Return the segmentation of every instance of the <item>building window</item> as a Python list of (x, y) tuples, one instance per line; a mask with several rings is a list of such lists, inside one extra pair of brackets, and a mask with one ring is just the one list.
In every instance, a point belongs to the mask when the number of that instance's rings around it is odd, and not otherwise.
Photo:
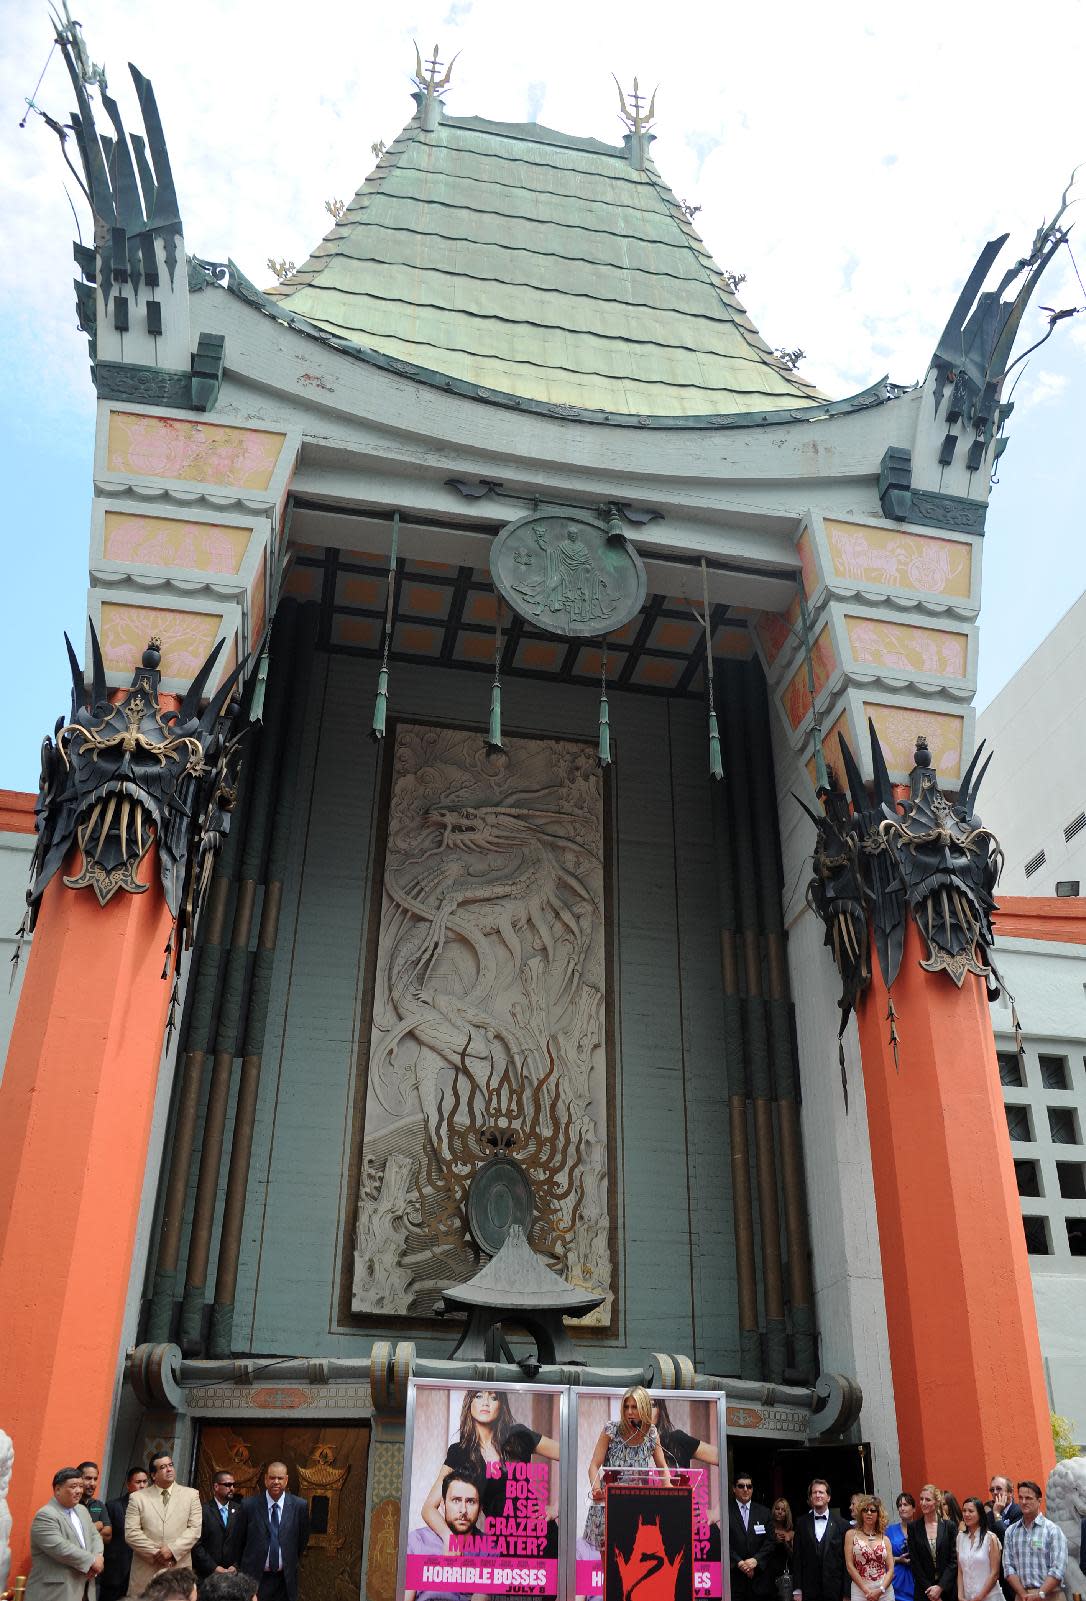
[[(1019, 1195), (1027, 1197), (1041, 1197), (1043, 1193), (1041, 1185), (1039, 1165), (1035, 1160), (1017, 1159), (1013, 1162)], [(1061, 1166), (1080, 1168), (1082, 1164), (1057, 1164)], [(1082, 1198), (1086, 1198), (1085, 1190)]]
[(1023, 1087), (1024, 1081), (1020, 1059), (1016, 1052), (997, 1052), (997, 1059), (1001, 1084), (1006, 1087)]
[(1066, 1090), (1070, 1088), (1067, 1058), (1053, 1055), (1039, 1055), (1039, 1062), (1042, 1086), (1047, 1090)]
[(1086, 1256), (1086, 1218), (1067, 1218), (1065, 1222), (1069, 1249), (1072, 1256)]
[[(1067, 1199), (1086, 1199), (1086, 1165), (1081, 1162), (1058, 1161), (1056, 1165), (1061, 1197)], [(1027, 1193), (1019, 1185), (1019, 1194)], [(1016, 1170), (1019, 1164), (1015, 1163)]]
[(1045, 853), (1043, 849), (1025, 863), (1024, 873), (1027, 878), (1031, 876), (1043, 866), (1046, 860)]
[(1012, 1141), (1029, 1142), (1033, 1141), (1034, 1135), (1031, 1115), (1028, 1107), (1016, 1105), (1006, 1105), (1005, 1109), (1009, 1133)]
[(1048, 1118), (1052, 1143), (1063, 1144), (1081, 1144), (1077, 1115), (1072, 1108), (1048, 1107)]
[(1052, 1254), (1048, 1223), (1046, 1217), (1034, 1215), (1023, 1215), (1023, 1223), (1028, 1254), (1046, 1255)]
[(1076, 835), (1086, 827), (1086, 812), (1080, 812), (1064, 829), (1064, 838), (1066, 842), (1070, 842)]

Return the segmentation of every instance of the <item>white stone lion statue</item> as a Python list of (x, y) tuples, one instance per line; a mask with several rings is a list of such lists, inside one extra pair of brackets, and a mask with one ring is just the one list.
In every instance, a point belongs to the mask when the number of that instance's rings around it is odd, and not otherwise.
[(1080, 1549), (1081, 1522), (1086, 1515), (1086, 1455), (1079, 1455), (1057, 1463), (1049, 1475), (1046, 1488), (1045, 1511), (1049, 1518), (1060, 1526), (1067, 1539), (1069, 1553), (1064, 1585), (1065, 1595), (1070, 1596), (1077, 1595), (1086, 1597), (1086, 1576), (1081, 1565), (1085, 1554)]

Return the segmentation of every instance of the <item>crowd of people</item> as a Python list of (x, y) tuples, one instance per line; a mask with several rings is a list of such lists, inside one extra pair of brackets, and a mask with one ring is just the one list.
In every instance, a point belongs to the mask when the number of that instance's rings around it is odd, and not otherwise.
[(967, 1495), (962, 1502), (933, 1484), (924, 1485), (917, 1498), (903, 1490), (895, 1501), (897, 1520), (892, 1522), (880, 1497), (862, 1493), (852, 1496), (848, 1521), (830, 1510), (831, 1486), (821, 1477), (808, 1486), (809, 1509), (795, 1520), (787, 1500), (777, 1499), (770, 1508), (754, 1502), (752, 1476), (737, 1473), (728, 1510), (733, 1601), (883, 1601), (891, 1591), (893, 1601), (1050, 1601), (1062, 1594), (1069, 1547), (1063, 1531), (1041, 1512), (1042, 1490), (1034, 1480), (992, 1476), (988, 1500)]
[(32, 1561), (25, 1601), (198, 1601), (298, 1601), (298, 1565), (306, 1549), (309, 1533), (307, 1502), (287, 1491), (288, 1469), (281, 1461), (267, 1465), (263, 1490), (236, 1501), (234, 1475), (228, 1471), (215, 1473), (210, 1501), (201, 1503), (197, 1490), (179, 1484), (170, 1454), (158, 1453), (150, 1458), (146, 1472), (136, 1465), (127, 1471), (124, 1494), (104, 1505), (97, 1497), (99, 1466), (91, 1461), (60, 1469), (52, 1479), (53, 1497), (34, 1515), (30, 1538)]

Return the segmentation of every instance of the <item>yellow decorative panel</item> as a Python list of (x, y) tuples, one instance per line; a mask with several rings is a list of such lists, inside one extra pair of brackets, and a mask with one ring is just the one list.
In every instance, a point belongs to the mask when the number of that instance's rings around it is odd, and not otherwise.
[[(798, 728), (810, 710), (811, 699), (807, 679), (806, 661), (802, 661), (783, 690), (781, 699), (785, 713), (793, 730)], [(826, 685), (837, 665), (828, 627), (824, 626), (815, 641), (812, 651), (814, 690), (816, 697)]]
[(805, 597), (810, 598), (818, 587), (819, 579), (819, 569), (809, 530), (804, 529), (797, 543), (797, 549), (801, 565)]
[(961, 775), (964, 717), (923, 708), (904, 707), (874, 703), (864, 703), (864, 713), (874, 724), (885, 755), (887, 766), (891, 771), (910, 771), (914, 764), (914, 753), (917, 737), (922, 735), (927, 739), (933, 763), (943, 781), (956, 779)]
[(792, 631), (798, 627), (799, 617), (799, 609), (798, 600), (793, 600), (784, 614), (764, 612), (754, 614), (756, 630), (766, 656), (767, 664), (771, 667), (792, 636)]
[(161, 671), (164, 678), (189, 680), (203, 664), (215, 643), (222, 620), (221, 614), (183, 611), (159, 607), (145, 607), (102, 601), (100, 635), (104, 665), (112, 673), (132, 673), (138, 665), (151, 636), (159, 636), (162, 650)]
[(250, 650), (258, 645), (263, 634), (266, 618), (266, 554), (262, 552), (250, 590), (250, 621), (249, 644)]
[(114, 411), (110, 416), (107, 447), (107, 464), (110, 471), (140, 476), (218, 484), (237, 489), (265, 490), (270, 483), (286, 437), (284, 433)]
[(961, 542), (930, 536), (907, 534), (890, 529), (878, 529), (826, 519), (825, 528), (834, 575), (839, 578), (858, 583), (868, 582), (966, 599), (971, 595), (971, 547)]
[(151, 566), (177, 568), (221, 574), (238, 574), (251, 536), (250, 528), (106, 511), (104, 521), (103, 554), (107, 560)]
[(850, 615), (845, 618), (852, 653), (855, 661), (910, 673), (921, 672), (959, 678), (966, 677), (968, 636), (958, 632)]
[[(823, 734), (823, 752), (827, 766), (833, 768), (844, 787), (844, 772), (840, 749), (839, 738), (843, 735), (849, 743), (848, 738), (850, 731), (847, 713), (842, 712), (835, 721), (828, 732)], [(817, 787), (816, 762), (813, 753), (805, 765), (813, 787)]]

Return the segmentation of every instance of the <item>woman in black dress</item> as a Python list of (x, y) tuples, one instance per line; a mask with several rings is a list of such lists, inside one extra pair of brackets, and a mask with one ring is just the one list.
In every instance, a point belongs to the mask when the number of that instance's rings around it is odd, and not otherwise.
[(666, 1401), (652, 1397), (652, 1420), (657, 1429), (664, 1454), (669, 1466), (687, 1470), (695, 1460), (713, 1466), (719, 1465), (719, 1451), (717, 1447), (697, 1439), (674, 1425), (670, 1417)]
[(558, 1442), (536, 1432), (514, 1418), (506, 1392), (494, 1390), (473, 1390), (466, 1393), (461, 1411), (458, 1439), (450, 1443), (432, 1489), (422, 1508), (422, 1519), (441, 1539), (448, 1549), (449, 1532), (442, 1513), (441, 1485), (449, 1472), (466, 1472), (483, 1486), (481, 1508), (483, 1521), (502, 1514), (506, 1499), (506, 1477), (487, 1478), (487, 1463), (527, 1462), (535, 1455), (554, 1461), (560, 1459)]

